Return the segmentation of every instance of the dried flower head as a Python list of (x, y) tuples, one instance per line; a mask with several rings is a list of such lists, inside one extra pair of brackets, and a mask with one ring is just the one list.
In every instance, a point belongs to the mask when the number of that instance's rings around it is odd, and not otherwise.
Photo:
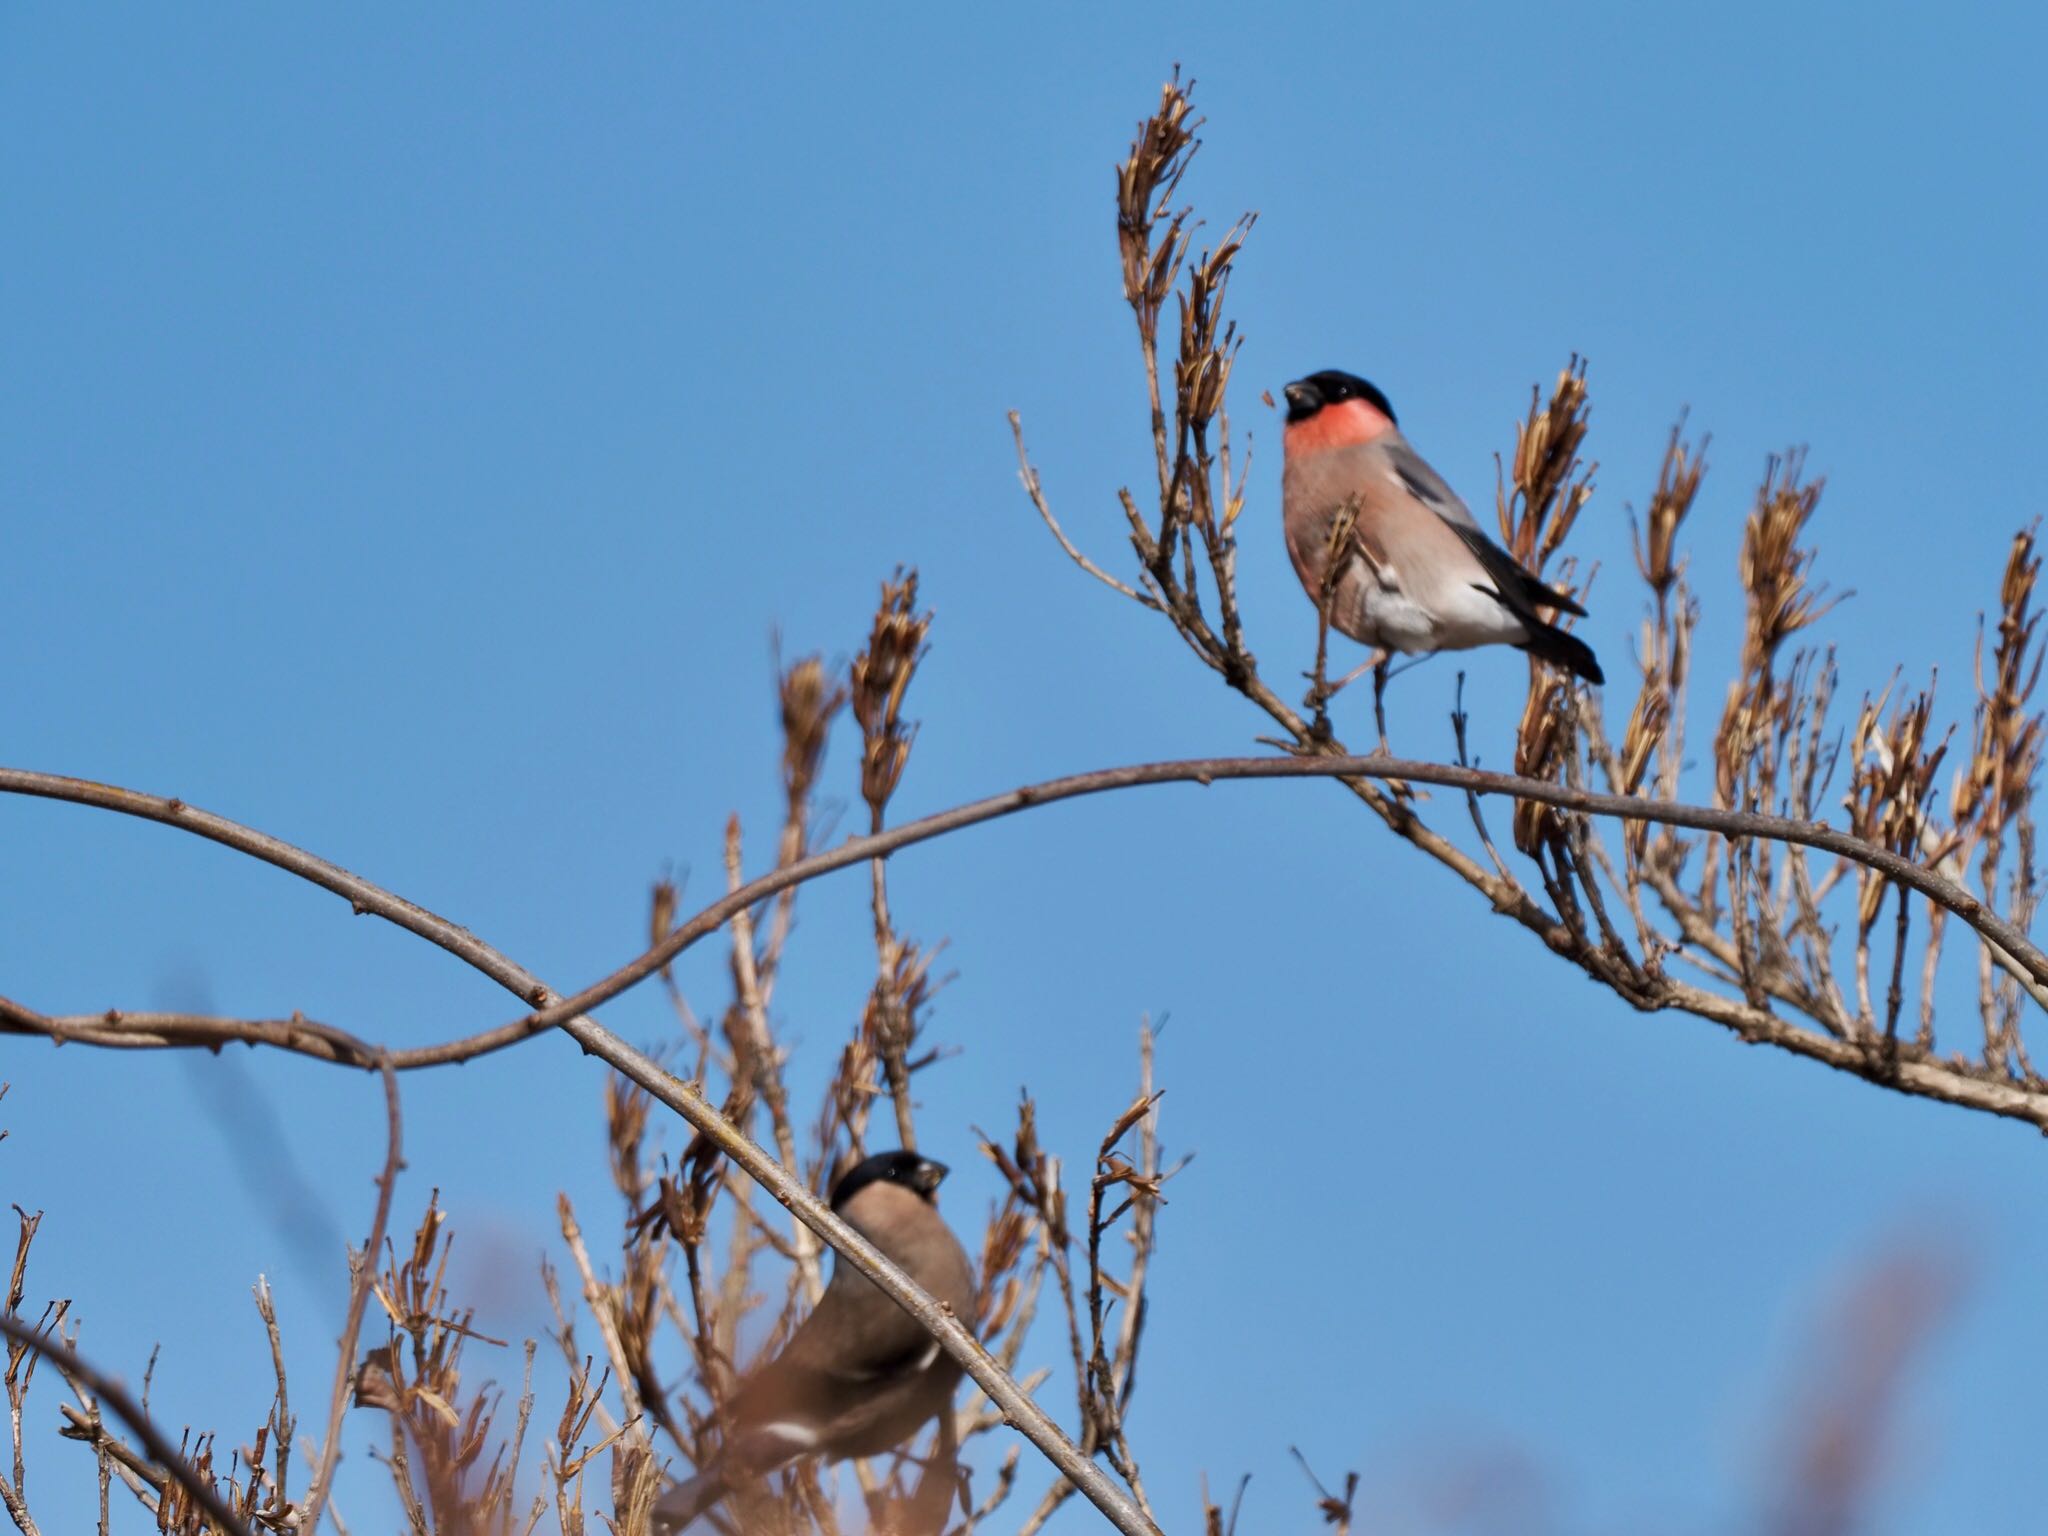
[[(1659, 674), (1653, 671), (1640, 691), (1623, 733), (1618, 756), (1620, 768), (1619, 792), (1632, 795), (1640, 792), (1664, 739), (1670, 716), (1670, 703)], [(1643, 857), (1649, 830), (1648, 822), (1630, 820), (1625, 825), (1625, 839), (1629, 858), (1638, 861)]]
[(1698, 494), (1706, 465), (1704, 455), (1710, 439), (1703, 437), (1696, 447), (1682, 440), (1683, 418), (1673, 426), (1659, 472), (1657, 484), (1641, 526), (1632, 531), (1639, 572), (1660, 601), (1666, 599), (1682, 575), (1683, 565), (1677, 553), (1677, 536)]
[[(1880, 724), (1890, 687), (1874, 700), (1866, 698), (1851, 738), (1852, 782), (1844, 802), (1855, 834), (1905, 857), (1937, 864), (1947, 854), (1945, 847), (1923, 847), (1923, 834), (1928, 828), (1927, 808), (1934, 792), (1934, 776), (1947, 748), (1947, 737), (1930, 741), (1933, 687), (1897, 704), (1888, 721)], [(1859, 928), (1866, 933), (1874, 923), (1890, 881), (1868, 868), (1859, 871)]]
[(1222, 307), (1233, 263), (1255, 221), (1255, 214), (1240, 219), (1213, 250), (1206, 250), (1190, 268), (1179, 306), (1180, 334), (1175, 373), (1177, 418), (1183, 431), (1200, 438), (1223, 407), (1228, 384), (1240, 344), (1234, 323), (1222, 322)]
[(854, 660), (851, 671), (851, 702), (863, 736), (862, 793), (879, 828), (885, 808), (900, 782), (916, 730), (903, 721), (902, 708), (911, 680), (926, 650), (932, 614), (917, 612), (917, 572), (899, 569), (894, 579), (883, 582), (880, 600), (866, 648)]
[(2043, 652), (2034, 642), (2040, 615), (2031, 604), (2042, 561), (2035, 551), (2035, 529), (2031, 527), (2015, 535), (2001, 584), (2001, 606), (1990, 681), (1984, 676), (1983, 637), (1980, 626), (1975, 669), (1978, 700), (1974, 713), (1973, 750), (1970, 761), (1959, 773), (1954, 795), (1955, 823), (1978, 836), (1996, 839), (2007, 826), (2027, 813), (2042, 755), (2044, 722), (2041, 714), (2028, 709), (2041, 673)]
[(814, 654), (799, 659), (779, 675), (779, 705), (784, 744), (783, 773), (786, 797), (791, 804), (800, 804), (808, 798), (819, 771), (833, 719), (847, 700), (846, 688), (829, 679), (820, 656)]
[[(1170, 206), (1197, 142), (1195, 134), (1201, 123), (1194, 115), (1189, 86), (1183, 88), (1178, 70), (1162, 85), (1159, 109), (1141, 124), (1125, 159), (1117, 169), (1117, 223), (1125, 296), (1132, 306), (1155, 319), (1173, 287), (1187, 243), (1188, 210), (1173, 210)], [(1168, 224), (1164, 238), (1154, 242), (1154, 225), (1162, 219)]]
[(1804, 453), (1770, 458), (1746, 524), (1739, 569), (1747, 601), (1740, 671), (1730, 687), (1716, 744), (1716, 789), (1722, 805), (1738, 807), (1745, 798), (1768, 799), (1779, 764), (1768, 757), (1768, 745), (1781, 734), (1795, 711), (1796, 701), (1778, 679), (1774, 666), (1786, 640), (1817, 622), (1835, 603), (1809, 578), (1815, 551), (1799, 542), (1817, 507), (1825, 481), (1802, 482)]
[[(664, 876), (653, 884), (650, 897), (649, 930), (650, 947), (659, 945), (673, 933), (681, 892), (676, 882)], [(663, 976), (673, 978), (672, 966), (663, 966)]]
[(1590, 405), (1583, 360), (1574, 355), (1560, 372), (1547, 403), (1533, 387), (1528, 415), (1516, 425), (1516, 444), (1512, 467), (1512, 496), (1504, 482), (1497, 485), (1497, 514), (1504, 545), (1524, 567), (1541, 577), (1546, 562), (1558, 551), (1590, 496), (1596, 464), (1581, 465), (1578, 453), (1586, 438)]
[(1752, 671), (1766, 668), (1786, 639), (1817, 621), (1833, 606), (1824, 585), (1811, 585), (1808, 577), (1815, 552), (1798, 544), (1816, 509), (1825, 483), (1824, 478), (1802, 483), (1804, 451), (1794, 451), (1781, 459), (1771, 458), (1746, 525), (1740, 565), (1741, 580), (1748, 598), (1748, 623), (1745, 638), (1745, 666)]
[[(1535, 678), (1527, 696), (1516, 739), (1514, 770), (1520, 776), (1554, 782), (1560, 780), (1573, 729), (1570, 707), (1570, 680), (1546, 669)], [(1516, 848), (1532, 858), (1563, 837), (1563, 814), (1556, 808), (1536, 801), (1516, 800), (1511, 831)]]

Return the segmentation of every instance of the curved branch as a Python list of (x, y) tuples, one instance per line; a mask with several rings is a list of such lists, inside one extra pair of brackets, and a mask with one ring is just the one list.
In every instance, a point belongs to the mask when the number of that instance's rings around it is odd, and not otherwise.
[[(259, 858), (348, 899), (358, 913), (382, 916), (455, 955), (535, 1005), (535, 1011), (501, 1026), (442, 1044), (388, 1053), (393, 1069), (404, 1070), (464, 1061), (561, 1025), (646, 979), (740, 911), (784, 889), (960, 829), (1045, 804), (1142, 785), (1235, 780), (1319, 778), (1401, 780), (1542, 803), (1581, 813), (1806, 846), (1868, 867), (1959, 917), (2042, 987), (2048, 987), (2048, 954), (1963, 888), (1924, 866), (1818, 821), (1583, 790), (1476, 768), (1375, 755), (1362, 757), (1230, 757), (1165, 761), (1089, 771), (1027, 785), (874, 833), (778, 867), (712, 903), (636, 958), (574, 995), (563, 997), (474, 934), (316, 855), (185, 803), (61, 776), (0, 767), (0, 791), (94, 806), (176, 826)], [(246, 1025), (232, 1037), (280, 1046), (373, 1068), (380, 1054), (343, 1032), (297, 1018)], [(43, 1020), (40, 1032), (83, 1038), (94, 1025), (144, 1027), (161, 1019), (217, 1030), (235, 1021), (120, 1013), (52, 1020), (0, 999), (0, 1021)], [(304, 1043), (282, 1038), (294, 1030), (306, 1034)]]
[[(1122, 1491), (1051, 1422), (961, 1323), (814, 1197), (797, 1176), (753, 1143), (695, 1091), (584, 1011), (628, 989), (758, 900), (805, 881), (971, 825), (1060, 800), (1146, 784), (1334, 777), (1356, 785), (1371, 779), (1397, 779), (1535, 801), (1581, 812), (1799, 844), (1863, 863), (1952, 912), (2047, 984), (2048, 958), (2021, 933), (1942, 876), (1819, 822), (1592, 792), (1475, 769), (1377, 756), (1197, 759), (1104, 769), (1026, 786), (875, 833), (781, 867), (720, 898), (647, 952), (571, 998), (563, 998), (522, 967), (466, 930), (311, 853), (183, 802), (61, 776), (0, 767), (0, 791), (95, 806), (174, 826), (256, 857), (349, 899), (357, 912), (380, 915), (455, 955), (532, 1004), (535, 1011), (488, 1032), (386, 1057), (391, 1070), (462, 1061), (558, 1027), (697, 1128), (794, 1215), (921, 1322), (1014, 1425), (1127, 1536), (1158, 1536)], [(1683, 1006), (1737, 1031), (1907, 1091), (2048, 1126), (2048, 1096), (1934, 1060), (1909, 1059), (1895, 1048), (1878, 1060), (1859, 1047), (1810, 1033), (1734, 1000), (1676, 988), (1644, 1006)]]
[[(492, 1029), (443, 1043), (389, 1053), (394, 1071), (462, 1062), (568, 1024), (669, 964), (676, 956), (765, 897), (847, 866), (861, 864), (962, 828), (1053, 802), (1146, 784), (1334, 777), (1356, 786), (1370, 779), (1397, 779), (1545, 803), (1576, 812), (1805, 845), (1871, 868), (1958, 916), (2001, 956), (2041, 985), (2048, 985), (2048, 955), (1959, 886), (1931, 870), (1822, 823), (1634, 796), (1602, 794), (1480, 769), (1385, 757), (1316, 756), (1195, 759), (1115, 767), (1044, 781), (898, 825), (778, 867), (712, 903), (636, 959), (567, 999), (471, 933), (313, 854), (182, 802), (61, 776), (0, 768), (0, 793), (19, 793), (94, 806), (172, 825), (245, 852), (341, 895), (359, 912), (382, 916), (433, 942), (536, 1005), (536, 1011)], [(1888, 1048), (1874, 1056), (1863, 1044), (1824, 1040), (1763, 1010), (1737, 1004), (1673, 984), (1665, 996), (1637, 1006), (1681, 1006), (1739, 1033), (1904, 1091), (2048, 1127), (2048, 1094), (1939, 1060)], [(359, 1061), (335, 1042), (354, 1038), (305, 1021), (265, 1022), (239, 1038), (374, 1067), (377, 1051), (354, 1041)], [(142, 1044), (96, 1039), (89, 1026), (159, 1017), (115, 1014), (49, 1021), (51, 1029), (23, 1021), (43, 1018), (15, 1005), (0, 1006), (0, 1024), (92, 1043)], [(1547, 914), (1535, 907), (1512, 914), (1548, 942), (1559, 941)]]
[(1399, 780), (1461, 789), (1476, 795), (1504, 795), (1597, 816), (1658, 822), (1685, 828), (1808, 846), (1865, 865), (1960, 917), (1983, 938), (2005, 950), (2036, 980), (2048, 985), (2048, 957), (2013, 925), (1988, 910), (1963, 887), (1894, 853), (1819, 822), (1590, 791), (1484, 770), (1374, 755), (1367, 757), (1270, 757), (1179, 760), (1098, 770), (1025, 786), (865, 836), (771, 871), (708, 906), (641, 955), (584, 990), (473, 1040), (493, 1039), (508, 1030), (556, 1026), (646, 979), (743, 908), (782, 889), (959, 829), (1044, 804), (1140, 785), (1183, 782), (1205, 785), (1224, 780), (1322, 778)]
[(42, 1035), (61, 1045), (72, 1041), (108, 1049), (204, 1048), (215, 1051), (227, 1044), (267, 1045), (327, 1062), (375, 1070), (386, 1053), (343, 1030), (296, 1015), (286, 1019), (247, 1019), (179, 1013), (112, 1010), (92, 1015), (47, 1015), (0, 995), (0, 1034)]
[(175, 1481), (186, 1490), (220, 1530), (231, 1536), (253, 1536), (249, 1526), (234, 1515), (221, 1500), (208, 1479), (202, 1477), (170, 1444), (119, 1382), (103, 1374), (55, 1337), (40, 1332), (16, 1318), (0, 1315), (0, 1332), (48, 1359), (66, 1378), (79, 1382), (114, 1410), (141, 1441), (148, 1454)]
[[(1161, 1535), (1101, 1468), (1079, 1450), (982, 1346), (971, 1330), (810, 1193), (800, 1177), (758, 1147), (695, 1090), (586, 1015), (560, 1021), (564, 1031), (702, 1132), (776, 1200), (927, 1328), (1013, 1425), (1095, 1504), (1124, 1536)], [(300, 848), (181, 802), (87, 781), (0, 768), (0, 793), (19, 793), (95, 806), (175, 826), (248, 854), (346, 897), (359, 913), (376, 913), (445, 949), (539, 1007), (550, 1006), (559, 995), (500, 952), (452, 923)], [(407, 1055), (412, 1066), (465, 1058), (444, 1047), (390, 1055), (387, 1065), (395, 1070)], [(528, 1037), (546, 1025), (537, 1025), (493, 1042), (490, 1048)]]
[[(182, 799), (161, 797), (92, 781), (0, 767), (0, 792), (57, 800), (104, 809), (178, 828), (268, 863), (348, 900), (357, 914), (380, 916), (456, 956), (536, 1007), (547, 1006), (557, 995), (528, 971), (463, 928), (327, 860), (247, 826), (186, 804)], [(389, 1059), (394, 1069), (435, 1064), (442, 1058), (432, 1056), (430, 1052), (392, 1052)], [(363, 1066), (376, 1066), (375, 1052)]]

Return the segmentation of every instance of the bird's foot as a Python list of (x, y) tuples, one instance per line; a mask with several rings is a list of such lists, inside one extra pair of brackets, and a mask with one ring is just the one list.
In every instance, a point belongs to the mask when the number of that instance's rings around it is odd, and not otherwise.
[(1339, 678), (1331, 680), (1321, 671), (1305, 671), (1301, 674), (1312, 685), (1303, 700), (1303, 707), (1318, 710), (1377, 664), (1374, 659), (1369, 659)]
[[(1396, 800), (1413, 804), (1426, 797), (1406, 780), (1388, 777), (1381, 780), (1389, 794)], [(1386, 738), (1382, 734), (1376, 747), (1365, 756), (1367, 761), (1386, 759), (1391, 760), (1394, 755)]]
[(1329, 701), (1337, 691), (1321, 671), (1303, 672), (1311, 684), (1301, 701), (1301, 709), (1312, 716), (1308, 732), (1309, 741), (1319, 747), (1328, 746), (1334, 738), (1328, 707)]

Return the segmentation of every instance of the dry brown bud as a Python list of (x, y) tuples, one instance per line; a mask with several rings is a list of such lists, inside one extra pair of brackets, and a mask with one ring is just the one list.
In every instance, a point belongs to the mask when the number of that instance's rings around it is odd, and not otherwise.
[(782, 673), (779, 682), (779, 703), (784, 744), (783, 771), (786, 797), (791, 805), (801, 805), (808, 797), (821, 765), (832, 721), (848, 697), (845, 688), (829, 681), (821, 658), (814, 654), (800, 659)]
[(1677, 552), (1677, 535), (1696, 498), (1706, 466), (1704, 456), (1709, 439), (1703, 437), (1696, 448), (1688, 445), (1681, 439), (1682, 419), (1672, 430), (1643, 526), (1636, 531), (1635, 548), (1638, 567), (1646, 582), (1661, 599), (1667, 596), (1683, 571)]
[[(1172, 78), (1162, 86), (1160, 106), (1154, 115), (1142, 122), (1117, 176), (1117, 223), (1126, 299), (1136, 308), (1154, 318), (1174, 284), (1186, 241), (1184, 230), (1187, 213), (1169, 208), (1193, 148), (1199, 120), (1194, 118), (1189, 89), (1182, 86), (1177, 68)], [(1155, 244), (1152, 231), (1160, 218), (1169, 221), (1165, 239)]]
[(1578, 455), (1587, 433), (1590, 405), (1583, 360), (1574, 355), (1558, 376), (1547, 404), (1533, 388), (1529, 411), (1516, 428), (1516, 446), (1512, 467), (1513, 496), (1504, 483), (1497, 487), (1497, 517), (1505, 546), (1525, 568), (1541, 577), (1546, 562), (1558, 551), (1590, 496), (1596, 464), (1582, 467)]
[(871, 810), (875, 827), (880, 828), (885, 807), (900, 783), (916, 729), (902, 720), (902, 706), (916, 668), (925, 653), (932, 614), (917, 612), (917, 572), (899, 570), (894, 579), (885, 582), (867, 646), (855, 659), (851, 671), (851, 702), (863, 736), (862, 795)]
[(677, 883), (665, 877), (654, 883), (651, 893), (650, 908), (650, 945), (658, 945), (670, 936), (674, 928), (680, 893)]
[[(1517, 735), (1515, 754), (1515, 773), (1530, 778), (1555, 781), (1560, 777), (1570, 736), (1566, 712), (1570, 693), (1569, 681), (1547, 672), (1540, 674), (1529, 690)], [(1556, 808), (1537, 802), (1517, 800), (1513, 811), (1512, 834), (1517, 849), (1532, 858), (1563, 834), (1561, 814)]]

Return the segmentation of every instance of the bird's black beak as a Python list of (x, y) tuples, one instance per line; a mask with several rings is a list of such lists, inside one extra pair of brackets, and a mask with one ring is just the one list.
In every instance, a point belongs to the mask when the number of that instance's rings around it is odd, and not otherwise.
[(929, 1196), (936, 1192), (949, 1171), (947, 1165), (928, 1159), (920, 1160), (913, 1176), (913, 1187), (922, 1194)]
[(1304, 381), (1297, 381), (1286, 386), (1284, 392), (1289, 407), (1288, 416), (1289, 421), (1302, 420), (1316, 412), (1323, 403), (1320, 394), (1314, 386)]

